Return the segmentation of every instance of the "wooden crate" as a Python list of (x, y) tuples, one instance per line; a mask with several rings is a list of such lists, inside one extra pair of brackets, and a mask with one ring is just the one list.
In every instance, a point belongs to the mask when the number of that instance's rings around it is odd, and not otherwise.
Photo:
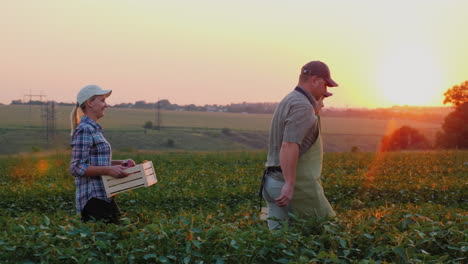
[(101, 176), (102, 178), (106, 193), (107, 197), (111, 197), (119, 193), (143, 187), (147, 187), (157, 183), (157, 179), (152, 162), (150, 161), (129, 168), (124, 171), (131, 174), (124, 178), (114, 178), (110, 176)]

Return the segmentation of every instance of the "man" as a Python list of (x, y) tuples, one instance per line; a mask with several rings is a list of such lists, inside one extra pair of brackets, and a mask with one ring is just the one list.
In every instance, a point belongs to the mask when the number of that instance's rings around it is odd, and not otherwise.
[(323, 98), (333, 95), (327, 91), (327, 87), (337, 87), (337, 83), (331, 79), (329, 68), (326, 64), (320, 61), (311, 61), (302, 67), (297, 87), (280, 102), (274, 113), (270, 129), (268, 157), (263, 178), (262, 194), (267, 203), (268, 211), (268, 224), (270, 231), (281, 227), (280, 221), (288, 220), (288, 212), (299, 216), (320, 218), (336, 216), (324, 194), (320, 179), (321, 175), (323, 150), (320, 132), (320, 122), (318, 113), (323, 105)]

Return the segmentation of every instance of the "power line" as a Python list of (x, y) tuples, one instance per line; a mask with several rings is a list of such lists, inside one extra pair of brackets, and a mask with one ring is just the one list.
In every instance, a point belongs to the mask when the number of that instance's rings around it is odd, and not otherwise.
[(162, 123), (161, 114), (161, 110), (160, 101), (158, 97), (158, 102), (156, 104), (156, 115), (155, 126), (158, 131), (161, 129)]
[(45, 138), (48, 145), (49, 141), (53, 140), (55, 138), (56, 132), (56, 115), (55, 102), (53, 101), (47, 101), (42, 107), (41, 109), (42, 113), (42, 117), (45, 128)]
[(32, 102), (31, 104), (33, 98), (38, 98), (41, 105), (41, 116), (45, 130), (45, 139), (48, 145), (55, 137), (56, 133), (56, 111), (55, 102), (46, 100), (47, 96), (41, 92), (41, 94), (32, 94), (30, 90), (30, 93), (23, 96), (23, 100), (25, 103), (27, 98), (29, 98), (28, 105), (29, 103), (29, 120), (31, 120), (31, 110)]
[(42, 102), (43, 102), (43, 97), (44, 99), (48, 97), (47, 96), (43, 94), (36, 95), (34, 94), (25, 94), (23, 97), (23, 102), (24, 101), (27, 101), (25, 100), (24, 99), (25, 98), (29, 97), (29, 101), (27, 102), (31, 102), (32, 100), (32, 98), (39, 98), (39, 101)]
[(32, 118), (31, 117), (32, 110), (32, 106), (31, 102), (33, 98), (39, 98), (38, 102), (44, 103), (46, 100), (47, 96), (41, 92), (42, 93), (38, 95), (36, 94), (32, 94), (30, 90), (29, 94), (27, 94), (23, 95), (23, 102), (26, 102), (26, 99), (24, 99), (29, 97), (29, 101), (27, 101), (29, 105), (29, 114), (28, 116), (31, 123)]

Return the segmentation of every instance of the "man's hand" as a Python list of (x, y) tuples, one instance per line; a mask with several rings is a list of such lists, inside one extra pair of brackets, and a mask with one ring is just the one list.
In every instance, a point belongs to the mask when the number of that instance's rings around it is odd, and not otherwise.
[(323, 101), (325, 97), (323, 96), (317, 101), (317, 105), (314, 108), (316, 114), (318, 115), (323, 107), (324, 107), (324, 105)]
[(279, 197), (275, 199), (276, 202), (279, 207), (284, 207), (288, 205), (291, 200), (293, 196), (294, 191), (294, 187), (287, 183), (285, 183), (282, 188), (281, 193)]
[(297, 163), (299, 155), (299, 145), (295, 143), (289, 142), (283, 142), (281, 147), (280, 154), (280, 163), (285, 182), (282, 188), (281, 193), (279, 197), (275, 199), (276, 203), (281, 207), (287, 206), (291, 200), (293, 196), (295, 184), (296, 172)]
[(126, 167), (119, 165), (115, 165), (117, 166), (111, 166), (109, 167), (107, 175), (111, 176), (115, 178), (122, 178), (126, 177), (131, 174), (124, 171), (126, 168)]

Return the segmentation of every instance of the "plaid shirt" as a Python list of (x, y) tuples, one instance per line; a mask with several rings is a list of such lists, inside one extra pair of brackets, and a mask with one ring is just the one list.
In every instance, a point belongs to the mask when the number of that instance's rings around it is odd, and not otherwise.
[(87, 116), (83, 116), (80, 123), (77, 127), (72, 136), (72, 158), (69, 170), (71, 175), (75, 176), (76, 190), (76, 209), (78, 213), (80, 213), (88, 201), (93, 197), (95, 197), (110, 202), (111, 200), (107, 198), (102, 180), (100, 176), (88, 177), (83, 176), (89, 166), (111, 166), (112, 153), (110, 145), (103, 135), (101, 126)]

